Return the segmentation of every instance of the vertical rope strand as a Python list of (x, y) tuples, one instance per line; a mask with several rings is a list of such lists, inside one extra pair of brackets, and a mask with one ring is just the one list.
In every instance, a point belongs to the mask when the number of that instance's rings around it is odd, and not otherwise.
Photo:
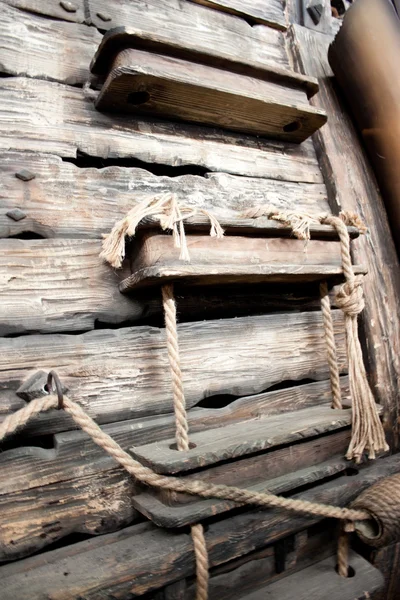
[(162, 287), (162, 296), (165, 320), (168, 356), (172, 379), (174, 412), (175, 414), (177, 450), (189, 450), (189, 444), (188, 425), (186, 407), (180, 361), (176, 313), (176, 306), (172, 284), (167, 284)]
[(345, 530), (341, 522), (339, 528), (339, 533), (337, 551), (337, 564), (338, 574), (342, 577), (348, 578), (348, 570), (349, 548), (349, 542), (348, 535)]
[(335, 340), (333, 322), (327, 282), (320, 283), (321, 310), (322, 308), (323, 323), (327, 349), (329, 370), (332, 396), (332, 408), (341, 410), (342, 406), (341, 392)]
[(205, 539), (203, 526), (200, 524), (196, 524), (191, 527), (191, 533), (194, 547), (196, 562), (196, 600), (207, 600), (208, 596), (209, 565), (207, 548)]

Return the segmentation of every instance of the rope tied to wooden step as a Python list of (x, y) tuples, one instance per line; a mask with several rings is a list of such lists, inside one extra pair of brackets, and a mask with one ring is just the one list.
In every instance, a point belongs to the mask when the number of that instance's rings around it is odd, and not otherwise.
[(176, 194), (168, 193), (162, 193), (148, 198), (131, 209), (126, 216), (116, 223), (110, 233), (105, 236), (103, 242), (103, 247), (100, 257), (116, 268), (120, 268), (125, 257), (125, 245), (126, 239), (134, 236), (140, 222), (151, 217), (157, 222), (163, 231), (172, 231), (175, 248), (180, 248), (180, 260), (190, 261), (190, 255), (188, 250), (184, 225), (184, 220), (199, 214), (206, 216), (210, 222), (210, 237), (222, 238), (224, 234), (223, 230), (215, 216), (205, 209), (182, 204), (178, 202)]
[[(368, 382), (358, 332), (357, 318), (364, 308), (363, 287), (363, 275), (354, 276), (350, 251), (350, 239), (347, 226), (351, 225), (357, 227), (361, 233), (365, 233), (367, 229), (357, 214), (342, 211), (339, 216), (325, 214), (317, 215), (279, 211), (268, 205), (253, 207), (242, 215), (247, 218), (256, 218), (264, 216), (283, 223), (290, 227), (296, 237), (307, 242), (310, 238), (310, 225), (315, 224), (328, 224), (335, 228), (339, 236), (343, 271), (346, 281), (339, 289), (335, 298), (337, 306), (342, 310), (345, 316), (346, 340), (350, 388), (352, 403), (352, 435), (346, 457), (359, 463), (366, 451), (370, 459), (374, 459), (377, 453), (384, 452), (389, 449), (371, 389)], [(322, 287), (321, 292), (321, 302), (327, 347), (334, 408), (341, 408), (340, 388), (332, 321), (327, 296), (327, 287)]]

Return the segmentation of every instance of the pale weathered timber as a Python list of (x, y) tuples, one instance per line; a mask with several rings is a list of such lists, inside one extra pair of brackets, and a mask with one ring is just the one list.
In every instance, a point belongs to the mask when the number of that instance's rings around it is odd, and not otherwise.
[[(13, 393), (34, 371), (56, 369), (71, 398), (82, 404), (92, 417), (102, 423), (169, 412), (173, 410), (171, 382), (166, 348), (165, 329), (144, 326), (111, 330), (97, 330), (78, 335), (35, 335), (0, 340), (0, 383)], [(258, 393), (283, 380), (327, 379), (328, 368), (321, 312), (278, 314), (182, 324), (178, 326), (185, 393), (188, 408), (195, 406), (201, 399), (218, 394), (245, 395)], [(343, 316), (340, 311), (333, 311), (333, 315), (340, 372), (346, 369)], [(57, 411), (49, 411), (35, 421), (51, 419), (60, 428), (71, 428), (71, 418)]]
[[(4, 600), (41, 600), (44, 593), (60, 600), (75, 600), (82, 596), (89, 600), (95, 600), (100, 594), (122, 599), (128, 594), (140, 595), (157, 589), (172, 582), (194, 574), (195, 568), (192, 541), (188, 533), (174, 534), (146, 523), (129, 527), (121, 531), (69, 546), (1, 567), (0, 572)], [(253, 510), (210, 524), (205, 535), (211, 568), (254, 551), (318, 522), (317, 518), (270, 509), (265, 511)], [(342, 506), (347, 505), (364, 489), (382, 478), (400, 471), (400, 457), (396, 456), (378, 460), (368, 468), (360, 470), (359, 474), (351, 477), (343, 477), (294, 496), (318, 502), (332, 503)], [(179, 563), (179, 574), (175, 568)], [(74, 583), (68, 586), (68, 579)]]
[(98, 110), (116, 113), (142, 114), (220, 127), (231, 130), (299, 143), (303, 141), (326, 122), (326, 116), (323, 111), (310, 107), (305, 91), (289, 88), (272, 81), (266, 81), (186, 60), (131, 48), (127, 48), (119, 52), (113, 61), (95, 104)]
[(285, 444), (289, 444), (302, 439), (320, 435), (349, 426), (351, 422), (351, 408), (335, 410), (328, 406), (318, 406), (311, 408), (266, 418), (259, 418), (241, 423), (233, 424), (196, 433), (190, 436), (190, 440), (194, 446), (186, 451), (178, 451), (175, 446), (174, 439), (168, 439), (130, 449), (134, 458), (159, 473), (168, 474), (174, 474), (201, 468), (228, 460), (234, 459)]
[[(302, 70), (317, 77), (320, 83), (320, 93), (311, 103), (326, 110), (328, 114), (328, 123), (314, 138), (328, 189), (330, 201), (345, 210), (357, 212), (369, 226), (369, 233), (353, 245), (354, 262), (361, 258), (369, 272), (364, 283), (365, 307), (362, 317), (368, 360), (368, 372), (375, 396), (385, 411), (384, 425), (391, 445), (395, 447), (398, 443), (398, 407), (400, 372), (400, 268), (383, 203), (371, 168), (352, 121), (335, 90), (332, 72), (327, 61), (327, 52), (331, 37), (313, 32), (299, 26), (293, 26), (293, 47)], [(344, 168), (344, 157), (348, 168)]]
[[(227, 221), (236, 221), (245, 210), (254, 205), (267, 204), (284, 211), (296, 208), (299, 212), (324, 213), (329, 212), (325, 185), (318, 183), (313, 184), (252, 177), (240, 177), (223, 173), (206, 173), (204, 177), (196, 175), (184, 175), (173, 177), (155, 175), (146, 170), (132, 167), (80, 168), (54, 155), (13, 151), (0, 153), (0, 237), (16, 236), (24, 232), (32, 232), (44, 237), (83, 238), (101, 238), (103, 233), (108, 233), (116, 222), (138, 203), (154, 195), (164, 192), (174, 193), (180, 203), (205, 209), (213, 212), (225, 227)], [(22, 181), (14, 175), (23, 168), (34, 174), (35, 178), (27, 182)], [(26, 217), (18, 221), (13, 220), (6, 213), (16, 208), (22, 210)], [(253, 227), (258, 227), (264, 219), (247, 221)]]
[(190, 0), (198, 3), (213, 9), (243, 17), (248, 21), (264, 24), (271, 27), (285, 31), (287, 27), (284, 11), (285, 4), (280, 0), (214, 0)]
[(99, 258), (101, 243), (95, 240), (35, 240), (1, 239), (0, 244), (0, 279), (2, 283), (0, 291), (0, 334), (5, 335), (28, 332), (80, 331), (94, 328), (96, 319), (111, 324), (140, 318), (143, 314), (143, 304), (132, 298), (123, 297), (118, 290), (119, 275)]
[[(211, 517), (219, 515), (239, 506), (233, 502), (220, 500), (206, 500), (184, 504), (170, 506), (161, 501), (155, 493), (146, 492), (136, 495), (132, 499), (132, 503), (137, 510), (157, 525), (166, 528), (176, 528), (194, 524)], [(253, 492), (270, 492), (276, 494), (286, 493), (291, 490), (314, 484), (318, 481), (330, 477), (336, 476), (345, 471), (348, 466), (346, 459), (341, 456), (319, 464), (315, 466), (299, 469), (281, 477), (261, 480), (256, 484), (250, 485), (242, 484), (241, 480), (235, 483), (238, 487), (248, 489)]]
[[(3, 526), (0, 530), (0, 561), (15, 559), (36, 551), (54, 541), (74, 532), (103, 533), (124, 525), (135, 516), (133, 498), (136, 491), (131, 477), (81, 431), (73, 431), (54, 435), (54, 449), (44, 449), (33, 446), (22, 446), (0, 453), (0, 467), (2, 475), (0, 490), (0, 502)], [(326, 461), (344, 452), (349, 439), (349, 431), (345, 430), (288, 448), (275, 451), (276, 459), (252, 457), (239, 462), (217, 467), (199, 474), (199, 478), (228, 483), (237, 483), (237, 474), (247, 486), (265, 478), (265, 470), (268, 465), (269, 477), (277, 477), (285, 473)], [(329, 381), (323, 381), (238, 399), (226, 407), (218, 410), (199, 408), (189, 412), (189, 426), (192, 433), (211, 426), (215, 428), (253, 418), (258, 414), (265, 417), (331, 401)], [(125, 449), (145, 443), (173, 436), (175, 428), (174, 418), (172, 414), (119, 422), (103, 426), (104, 430)], [(174, 526), (181, 525), (194, 514), (201, 518), (211, 513), (222, 512), (232, 507), (230, 502), (199, 500), (193, 503), (190, 514), (169, 515), (169, 520), (174, 517)], [(333, 465), (320, 466), (304, 473), (302, 481), (310, 482), (344, 467), (340, 460)], [(342, 380), (342, 392), (344, 399), (348, 394), (348, 381), (345, 376)], [(285, 482), (285, 489), (299, 481), (293, 474), (291, 480)], [(32, 425), (36, 434), (42, 432), (37, 422)], [(26, 444), (26, 427), (20, 432)], [(110, 511), (103, 510), (105, 501), (110, 505)], [(165, 507), (161, 504), (161, 519)], [(160, 518), (155, 510), (154, 519)], [(140, 502), (142, 497), (138, 496), (136, 502)]]
[[(0, 37), (2, 41), (0, 72), (18, 76), (34, 77), (51, 81), (56, 81), (71, 85), (82, 84), (88, 79), (90, 62), (102, 36), (95, 28), (59, 20), (48, 19), (21, 11), (2, 3), (1, 8)], [(53, 2), (56, 7), (58, 2)]]
[(335, 569), (338, 558), (333, 556), (316, 563), (299, 572), (291, 575), (249, 594), (242, 596), (242, 600), (284, 600), (293, 600), (294, 596), (298, 600), (324, 600), (328, 598), (332, 600), (368, 600), (371, 595), (382, 587), (384, 582), (382, 574), (365, 559), (352, 551), (349, 556), (350, 564), (354, 570), (354, 576), (346, 578), (340, 576)]
[[(143, 169), (113, 166), (100, 169), (90, 168), (79, 168), (52, 155), (34, 153), (3, 152), (0, 161), (0, 175), (2, 183), (0, 190), (0, 237), (18, 236), (21, 232), (32, 232), (45, 237), (84, 237), (99, 238), (105, 233), (136, 204), (153, 195), (163, 192), (175, 193), (179, 202), (213, 211), (219, 219), (234, 221), (250, 206), (266, 203), (279, 209), (288, 210), (295, 206), (299, 211), (320, 213), (329, 212), (325, 185), (289, 182), (270, 179), (238, 177), (222, 173), (208, 173), (203, 177), (195, 175), (184, 175), (176, 177), (157, 176)], [(35, 174), (35, 178), (28, 182), (21, 181), (14, 175), (23, 168)], [(22, 210), (26, 217), (18, 222), (5, 214), (16, 208)], [(252, 220), (253, 227), (257, 227), (260, 220)]]
[(51, 17), (62, 20), (83, 23), (90, 15), (88, 5), (88, 3), (83, 0), (75, 0), (65, 3), (71, 5), (69, 11), (62, 7), (62, 3), (54, 0), (2, 0), (2, 3), (19, 9), (26, 12)]
[[(125, 293), (144, 287), (159, 285), (169, 281), (178, 281), (198, 285), (207, 285), (227, 283), (249, 284), (259, 281), (266, 281), (290, 283), (332, 280), (340, 281), (343, 276), (341, 261), (340, 243), (336, 241), (326, 241), (312, 240), (305, 246), (304, 240), (275, 238), (262, 238), (239, 236), (226, 236), (220, 239), (202, 235), (187, 235), (186, 240), (191, 262), (185, 262), (179, 259), (180, 250), (174, 246), (174, 242), (171, 236), (160, 234), (154, 230), (140, 236), (132, 248), (130, 265), (132, 275), (121, 281), (120, 290)], [(354, 273), (366, 273), (362, 266), (354, 266)]]
[(81, 89), (54, 83), (26, 78), (6, 78), (1, 81), (0, 92), (0, 149), (7, 150), (49, 152), (65, 157), (76, 157), (78, 152), (102, 158), (135, 158), (144, 161), (178, 166), (195, 164), (211, 170), (299, 182), (321, 183), (322, 179), (311, 140), (299, 146), (280, 142), (274, 142), (232, 133), (228, 135), (211, 128), (157, 121), (141, 120), (131, 117), (103, 114), (96, 110), (90, 100), (86, 99)]

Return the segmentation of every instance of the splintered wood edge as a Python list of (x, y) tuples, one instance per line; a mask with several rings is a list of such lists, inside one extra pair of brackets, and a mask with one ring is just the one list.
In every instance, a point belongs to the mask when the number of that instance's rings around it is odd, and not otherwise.
[[(237, 283), (259, 283), (267, 281), (275, 283), (299, 283), (321, 281), (328, 279), (332, 279), (334, 283), (339, 283), (343, 278), (343, 271), (340, 266), (308, 265), (286, 265), (282, 264), (266, 265), (229, 265), (214, 267), (210, 265), (198, 265), (182, 262), (182, 266), (178, 264), (175, 268), (168, 266), (159, 266), (147, 267), (139, 270), (120, 282), (119, 289), (121, 293), (129, 293), (130, 291), (163, 284), (170, 281), (192, 285), (217, 285)], [(355, 274), (366, 274), (366, 270), (363, 266), (357, 265), (352, 268)]]
[[(217, 57), (204, 50), (182, 49), (179, 45), (175, 45), (172, 40), (167, 41), (159, 41), (155, 35), (136, 30), (132, 27), (117, 27), (107, 31), (102, 40), (90, 64), (90, 70), (94, 75), (106, 76), (117, 53), (128, 48), (134, 48), (156, 52), (212, 66)], [(310, 98), (319, 91), (318, 80), (314, 77), (301, 74), (282, 67), (267, 65), (263, 67), (228, 59), (228, 58), (217, 59), (220, 66), (223, 62), (231, 71), (244, 73), (244, 69), (248, 70), (247, 75), (257, 77), (253, 72), (258, 71), (260, 79), (263, 74), (267, 79), (274, 80), (305, 90)]]
[[(201, 520), (221, 514), (231, 510), (238, 506), (235, 502), (227, 500), (198, 498), (197, 501), (185, 504), (167, 505), (149, 490), (131, 497), (134, 507), (158, 526), (169, 528), (182, 527), (196, 523)], [(248, 490), (256, 492), (270, 492), (276, 494), (281, 494), (310, 483), (316, 482), (345, 471), (351, 464), (348, 460), (342, 457), (333, 458), (311, 467), (306, 467), (282, 476), (271, 479), (266, 478), (263, 482), (247, 487)]]

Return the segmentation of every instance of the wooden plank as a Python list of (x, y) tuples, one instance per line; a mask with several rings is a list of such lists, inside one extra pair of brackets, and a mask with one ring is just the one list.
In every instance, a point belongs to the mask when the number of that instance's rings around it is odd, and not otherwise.
[[(35, 371), (56, 369), (71, 398), (82, 404), (91, 416), (101, 423), (172, 412), (172, 391), (165, 340), (165, 329), (144, 326), (109, 330), (97, 330), (78, 335), (35, 335), (0, 340), (0, 384), (12, 393)], [(181, 360), (187, 408), (193, 407), (204, 398), (219, 394), (246, 395), (258, 393), (283, 380), (325, 379), (329, 376), (321, 313), (313, 312), (269, 315), (180, 324), (178, 328), (181, 352)], [(333, 311), (334, 324), (340, 372), (344, 372), (346, 368), (343, 316), (340, 311)], [(70, 418), (56, 410), (42, 415), (35, 424), (49, 419), (61, 429), (71, 428), (72, 424)]]
[[(0, 36), (2, 43), (1, 72), (13, 75), (32, 77), (65, 83), (71, 85), (83, 84), (89, 77), (89, 64), (102, 37), (95, 28), (89, 28), (84, 25), (58, 20), (44, 19), (38, 16), (21, 11), (2, 3), (0, 30)], [(54, 7), (57, 12), (69, 14), (60, 7), (60, 3), (54, 2)]]
[[(332, 204), (336, 202), (345, 210), (357, 212), (369, 226), (369, 234), (352, 246), (355, 263), (361, 256), (369, 274), (364, 283), (365, 307), (362, 317), (368, 357), (368, 370), (373, 389), (378, 401), (385, 409), (384, 423), (389, 442), (394, 448), (398, 443), (398, 407), (400, 372), (400, 315), (398, 310), (400, 293), (400, 266), (392, 238), (386, 212), (372, 171), (351, 119), (336, 92), (332, 75), (327, 59), (328, 46), (332, 38), (295, 25), (293, 29), (294, 41), (293, 49), (304, 71), (318, 77), (321, 91), (312, 103), (326, 110), (328, 114), (328, 124), (314, 136)], [(343, 168), (343, 156), (346, 156), (347, 168)]]
[[(72, 431), (55, 435), (52, 450), (33, 446), (20, 446), (0, 453), (1, 484), (0, 489), (0, 505), (4, 526), (0, 531), (0, 561), (19, 558), (45, 547), (52, 542), (74, 532), (103, 533), (123, 526), (135, 516), (132, 498), (136, 490), (131, 477), (81, 431)], [(220, 427), (230, 422), (240, 422), (258, 414), (266, 416), (330, 401), (329, 381), (322, 381), (239, 399), (219, 410), (200, 408), (189, 412), (190, 432), (202, 431), (205, 427)], [(350, 433), (344, 431), (296, 446), (295, 456), (290, 449), (278, 450), (279, 466), (275, 460), (268, 466), (270, 474), (276, 477), (293, 465), (294, 456), (298, 466), (310, 465), (312, 461), (321, 462), (343, 452)], [(174, 435), (175, 425), (173, 414), (120, 422), (102, 426), (124, 449)], [(251, 457), (233, 468), (216, 467), (213, 472), (199, 474), (200, 478), (216, 478), (229, 484), (236, 469), (241, 469), (248, 478), (244, 481), (255, 484), (260, 468), (264, 476), (264, 462), (256, 457)], [(218, 513), (227, 509), (228, 503), (199, 500), (204, 506), (192, 506), (192, 510), (205, 514), (213, 504)], [(348, 380), (343, 378), (342, 396), (348, 395)], [(25, 427), (21, 433), (21, 443), (27, 444)], [(333, 468), (340, 470), (343, 466), (340, 459)], [(326, 474), (326, 468), (322, 467), (317, 471), (322, 475)], [(306, 477), (316, 478), (316, 470)], [(110, 510), (104, 511), (104, 502), (108, 503)], [(315, 453), (310, 456), (311, 446)], [(98, 501), (93, 501), (98, 494)]]
[(7, 150), (49, 152), (65, 157), (76, 157), (77, 152), (102, 158), (135, 158), (142, 161), (173, 165), (199, 165), (211, 170), (300, 182), (321, 183), (321, 176), (312, 146), (306, 143), (299, 146), (262, 140), (233, 133), (229, 135), (210, 128), (149, 121), (103, 114), (95, 110), (91, 102), (85, 99), (81, 89), (49, 82), (20, 78), (6, 78), (1, 81), (0, 92), (0, 148)]
[[(174, 506), (169, 506), (160, 500), (152, 491), (136, 495), (132, 499), (133, 504), (138, 511), (148, 518), (158, 526), (166, 528), (177, 528), (195, 524), (202, 520), (215, 517), (239, 506), (233, 502), (207, 500)], [(280, 494), (306, 486), (311, 485), (320, 480), (338, 475), (346, 470), (348, 463), (343, 457), (337, 457), (336, 460), (327, 461), (316, 466), (302, 469), (278, 478), (268, 479), (253, 485), (249, 486), (237, 482), (237, 485), (255, 492), (269, 492)]]
[(193, 434), (190, 438), (193, 447), (188, 451), (177, 451), (173, 438), (138, 447), (134, 447), (129, 450), (134, 458), (159, 473), (168, 474), (175, 474), (200, 468), (227, 460), (230, 460), (285, 444), (289, 444), (302, 439), (327, 433), (351, 425), (351, 409), (334, 410), (330, 407), (320, 406), (264, 419), (260, 418), (242, 423), (234, 424)]
[[(32, 232), (45, 237), (101, 238), (102, 234), (109, 232), (117, 220), (123, 217), (131, 208), (150, 196), (163, 192), (170, 192), (176, 194), (178, 201), (190, 206), (197, 206), (214, 212), (225, 228), (229, 223), (239, 220), (241, 213), (250, 206), (265, 203), (282, 210), (292, 210), (295, 205), (299, 212), (325, 213), (330, 211), (326, 197), (326, 187), (322, 184), (309, 184), (251, 177), (240, 177), (223, 173), (207, 173), (203, 176), (195, 175), (183, 175), (172, 177), (154, 174), (141, 168), (113, 166), (99, 169), (78, 167), (53, 155), (28, 152), (2, 152), (0, 163), (0, 176), (2, 183), (0, 190), (0, 237), (16, 236), (24, 232)], [(14, 175), (22, 169), (30, 171), (36, 178), (26, 182), (22, 181)], [(17, 222), (6, 214), (16, 208), (22, 210), (26, 217)], [(260, 226), (267, 219), (245, 220), (249, 230)], [(269, 220), (268, 227), (280, 225)], [(279, 234), (285, 233), (281, 227)]]
[[(120, 290), (126, 292), (171, 281), (182, 281), (197, 285), (205, 285), (223, 283), (235, 283), (246, 284), (264, 280), (288, 282), (341, 279), (342, 273), (340, 243), (335, 241), (325, 242), (311, 239), (306, 247), (303, 240), (275, 238), (261, 238), (238, 236), (226, 236), (222, 239), (212, 238), (206, 235), (191, 235), (186, 238), (191, 260), (190, 264), (179, 259), (180, 250), (175, 247), (172, 237), (153, 230), (140, 236), (132, 248), (130, 262), (132, 274), (121, 281)], [(362, 267), (358, 266), (353, 268), (357, 273), (364, 272)]]
[(381, 591), (373, 595), (373, 600), (397, 600), (400, 596), (400, 581), (397, 575), (400, 562), (400, 542), (388, 546), (374, 551), (373, 551), (371, 556), (373, 565), (381, 571), (384, 575), (385, 579), (385, 585)]
[(63, 8), (62, 2), (56, 2), (53, 0), (2, 0), (2, 4), (17, 8), (28, 13), (42, 15), (55, 18), (61, 20), (73, 22), (83, 23), (87, 15), (85, 15), (85, 9), (86, 9), (84, 0), (73, 0), (73, 2), (66, 2), (68, 9)]
[(248, 22), (261, 23), (268, 26), (285, 31), (287, 27), (284, 10), (284, 3), (280, 0), (269, 0), (266, 2), (263, 0), (246, 0), (242, 1), (236, 0), (191, 0), (213, 9), (232, 14), (245, 18)]
[(274, 82), (266, 81), (189, 61), (133, 48), (123, 49), (114, 59), (95, 104), (98, 110), (122, 113), (144, 114), (214, 126), (297, 143), (301, 143), (326, 122), (326, 116), (323, 111), (310, 107), (304, 91), (289, 88)]
[(252, 593), (242, 596), (242, 600), (264, 600), (267, 596), (269, 600), (293, 600), (293, 595), (296, 594), (296, 600), (323, 600), (328, 597), (332, 600), (367, 600), (375, 592), (383, 586), (383, 575), (366, 560), (354, 552), (351, 552), (349, 557), (350, 563), (355, 573), (353, 577), (343, 578), (336, 571), (336, 557), (332, 556), (309, 567), (298, 573), (293, 574)]
[[(195, 570), (192, 541), (187, 533), (174, 534), (148, 524), (141, 524), (116, 532), (0, 567), (3, 600), (40, 600), (44, 593), (51, 594), (61, 600), (75, 600), (80, 596), (90, 600), (107, 595), (122, 599), (128, 594), (141, 595), (183, 578), (194, 574)], [(210, 567), (214, 567), (254, 551), (318, 522), (318, 518), (284, 513), (275, 509), (263, 511), (254, 510), (219, 521), (210, 523), (206, 536)], [(313, 501), (331, 503), (342, 506), (347, 505), (364, 489), (382, 478), (400, 470), (400, 457), (395, 455), (388, 458), (378, 460), (368, 468), (360, 470), (359, 475), (339, 478), (294, 496)], [(74, 585), (66, 587), (67, 576)]]
[(0, 293), (0, 334), (5, 335), (36, 331), (42, 332), (77, 331), (93, 329), (97, 319), (107, 323), (118, 323), (139, 318), (143, 315), (143, 304), (135, 300), (122, 297), (118, 290), (118, 275), (98, 258), (101, 248), (101, 241), (89, 240), (4, 240), (0, 241), (0, 279), (3, 283)]

